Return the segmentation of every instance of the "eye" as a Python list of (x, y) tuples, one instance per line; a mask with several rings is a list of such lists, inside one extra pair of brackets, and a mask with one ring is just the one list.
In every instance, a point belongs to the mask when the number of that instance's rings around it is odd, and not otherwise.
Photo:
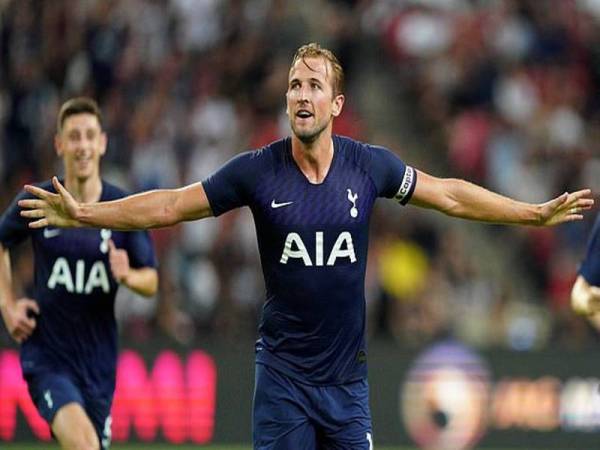
[(321, 89), (321, 85), (318, 83), (314, 82), (312, 83), (311, 84), (311, 88), (314, 89), (319, 89), (319, 90)]

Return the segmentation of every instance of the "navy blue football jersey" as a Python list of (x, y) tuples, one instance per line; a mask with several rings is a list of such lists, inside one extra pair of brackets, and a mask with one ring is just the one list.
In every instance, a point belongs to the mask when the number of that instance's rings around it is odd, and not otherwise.
[(600, 213), (597, 218), (588, 241), (586, 255), (579, 270), (579, 274), (591, 285), (596, 286), (600, 286)]
[(367, 256), (369, 221), (376, 197), (396, 198), (403, 205), (411, 198), (416, 182), (416, 172), (387, 149), (358, 142), (345, 137), (333, 136), (334, 156), (326, 178), (319, 184), (310, 183), (292, 157), (291, 138), (280, 140), (258, 150), (240, 154), (202, 182), (215, 217), (236, 207), (249, 206), (253, 214), (266, 289), (266, 294), (256, 347), (256, 362), (268, 365), (306, 383), (328, 385), (350, 382), (366, 377), (365, 310), (364, 282)]
[[(127, 251), (132, 268), (156, 267), (155, 255), (149, 234), (144, 231), (130, 232), (86, 228), (72, 229), (46, 228), (34, 230), (28, 227), (29, 220), (20, 217), (21, 208), (17, 204), (19, 199), (34, 197), (23, 191), (16, 198), (0, 219), (0, 243), (9, 250), (27, 238), (31, 238), (34, 257), (34, 297), (41, 309), (33, 335), (23, 343), (21, 349), (21, 363), (24, 374), (46, 371), (67, 371), (88, 388), (101, 394), (111, 395), (114, 390), (117, 350), (117, 333), (114, 312), (114, 302), (118, 284), (112, 275), (108, 257), (108, 242), (112, 239), (117, 247)], [(103, 181), (101, 201), (110, 201), (126, 195), (121, 189)], [(39, 186), (55, 193), (51, 182), (47, 181)]]

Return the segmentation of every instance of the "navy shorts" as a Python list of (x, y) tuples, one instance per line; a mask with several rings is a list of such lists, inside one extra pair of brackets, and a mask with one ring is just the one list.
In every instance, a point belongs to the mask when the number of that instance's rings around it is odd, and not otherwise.
[(256, 363), (256, 371), (253, 413), (253, 438), (255, 450), (372, 450), (372, 433), (367, 380), (362, 380), (342, 385), (326, 386), (317, 386), (304, 384), (270, 367)]
[(111, 421), (110, 412), (112, 400), (112, 395), (110, 398), (86, 395), (68, 375), (54, 372), (47, 372), (35, 374), (29, 374), (25, 376), (31, 398), (41, 416), (50, 424), (59, 409), (69, 403), (75, 402), (81, 405), (90, 419), (98, 435), (101, 449), (106, 450), (110, 447), (111, 435)]

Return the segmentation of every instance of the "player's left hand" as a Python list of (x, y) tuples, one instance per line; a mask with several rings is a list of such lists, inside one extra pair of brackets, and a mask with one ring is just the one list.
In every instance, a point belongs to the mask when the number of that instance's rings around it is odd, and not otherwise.
[(591, 209), (594, 203), (590, 189), (585, 189), (571, 193), (565, 193), (554, 199), (540, 205), (540, 219), (538, 225), (543, 226), (550, 226), (583, 219), (582, 212)]
[(118, 249), (115, 245), (112, 239), (108, 242), (109, 246), (109, 261), (111, 270), (114, 278), (120, 283), (126, 283), (128, 276), (130, 272), (130, 267), (128, 255), (126, 251), (122, 249)]

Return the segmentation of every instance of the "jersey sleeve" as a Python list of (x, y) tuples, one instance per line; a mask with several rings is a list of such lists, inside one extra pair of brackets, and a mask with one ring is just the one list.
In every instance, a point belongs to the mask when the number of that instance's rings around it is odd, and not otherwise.
[(13, 201), (0, 218), (0, 242), (5, 248), (9, 249), (14, 247), (29, 237), (31, 231), (28, 226), (29, 220), (20, 216), (21, 209), (17, 203), (20, 199), (33, 198), (25, 192), (23, 190)]
[(599, 215), (594, 226), (588, 242), (587, 250), (585, 258), (580, 266), (579, 273), (590, 285), (596, 286), (600, 286), (600, 215)]
[(250, 196), (253, 187), (260, 175), (260, 169), (264, 160), (264, 156), (260, 150), (243, 153), (234, 157), (202, 182), (203, 187), (207, 196), (210, 206), (215, 217), (236, 208), (248, 205), (250, 201)]
[(389, 150), (383, 147), (375, 146), (368, 146), (371, 156), (370, 175), (377, 189), (379, 197), (393, 198), (403, 205), (409, 201), (414, 191), (417, 180), (417, 174), (413, 167), (407, 165), (397, 156)]
[(135, 231), (129, 233), (127, 237), (127, 251), (131, 267), (136, 269), (146, 267), (150, 267), (155, 268), (157, 265), (157, 261), (152, 240), (149, 233), (146, 231)]

